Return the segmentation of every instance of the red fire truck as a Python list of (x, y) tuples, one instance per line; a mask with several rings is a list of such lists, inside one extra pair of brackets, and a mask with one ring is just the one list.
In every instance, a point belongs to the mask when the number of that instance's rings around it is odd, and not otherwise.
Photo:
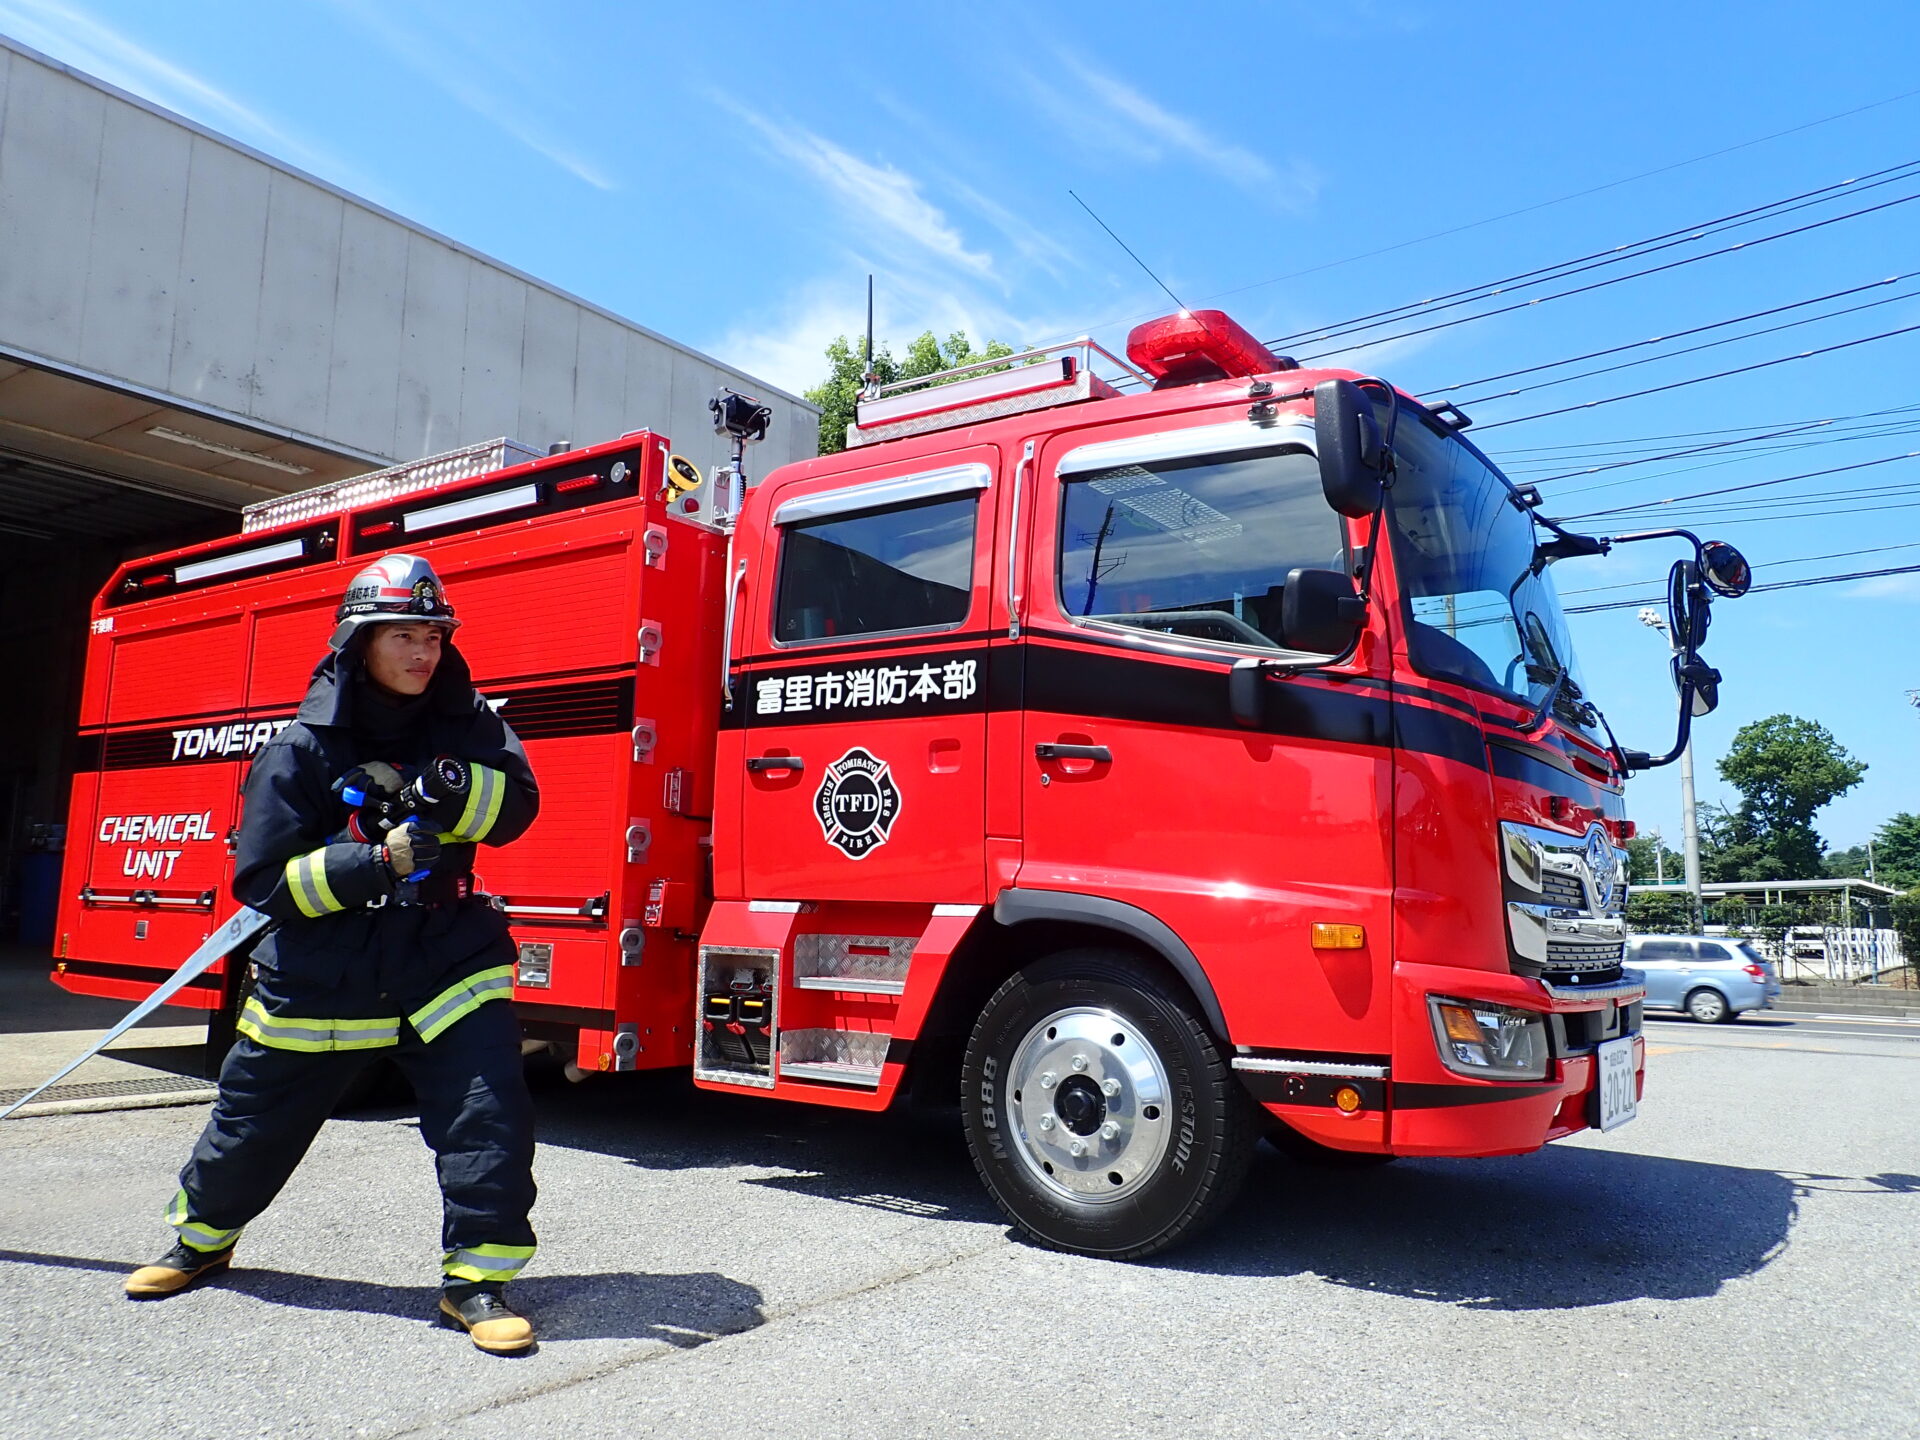
[[(524, 1031), (587, 1072), (689, 1067), (699, 1087), (863, 1110), (885, 1109), (911, 1087), (957, 1095), (980, 1176), (1014, 1224), (1050, 1246), (1114, 1257), (1144, 1256), (1192, 1233), (1229, 1203), (1261, 1134), (1328, 1160), (1510, 1154), (1633, 1116), (1643, 1063), (1640, 978), (1623, 968), (1623, 778), (1667, 759), (1621, 750), (1582, 685), (1547, 565), (1613, 544), (1555, 526), (1462, 435), (1468, 419), (1351, 372), (1299, 370), (1217, 311), (1138, 326), (1121, 361), (1087, 340), (868, 393), (843, 453), (785, 466), (747, 490), (739, 457), (766, 417), (739, 395), (715, 403), (736, 462), (706, 481), (653, 432), (465, 475), (429, 461), (254, 507), (240, 536), (125, 565), (94, 608), (54, 978), (71, 991), (139, 1000), (224, 919), (241, 783), (249, 759), (291, 718), (348, 577), (384, 551), (424, 554), (449, 585), (476, 680), (525, 742), (544, 793), (540, 820), (519, 844), (480, 856), (480, 886), (513, 920)], [(1692, 543), (1672, 580), (1682, 739), (1719, 679), (1697, 657), (1711, 595), (1745, 588), (1737, 553)], [(238, 954), (199, 977), (174, 1002), (230, 1016), (246, 966)]]

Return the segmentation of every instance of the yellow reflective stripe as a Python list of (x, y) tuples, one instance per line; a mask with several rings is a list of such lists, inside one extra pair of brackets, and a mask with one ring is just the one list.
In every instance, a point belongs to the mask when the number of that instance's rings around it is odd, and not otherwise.
[(470, 773), (470, 791), (467, 805), (448, 837), (460, 842), (474, 842), (484, 838), (496, 823), (501, 809), (507, 782), (502, 773), (486, 767), (472, 766)]
[(284, 870), (284, 877), (297, 906), (304, 915), (310, 918), (319, 918), (325, 913), (307, 886), (302, 861), (307, 857), (297, 856), (287, 861)]
[(296, 904), (303, 914), (310, 918), (320, 918), (326, 914), (340, 912), (347, 908), (336, 897), (327, 880), (325, 865), (325, 849), (292, 858), (287, 862), (284, 873)]
[(328, 912), (337, 912), (346, 908), (334, 895), (326, 876), (326, 851), (322, 849), (310, 853), (304, 860), (307, 874), (323, 909)]
[(341, 1050), (362, 1050), (397, 1046), (399, 1039), (400, 1017), (341, 1020), (273, 1016), (266, 1011), (256, 997), (249, 996), (235, 1029), (268, 1048), (314, 1053)]
[(230, 1248), (245, 1228), (221, 1229), (191, 1219), (186, 1192), (180, 1188), (169, 1205), (166, 1214), (166, 1221), (177, 1233), (181, 1241), (190, 1248), (203, 1252), (213, 1252)]
[(501, 1282), (513, 1279), (535, 1254), (535, 1246), (510, 1246), (486, 1244), (465, 1247), (447, 1252), (443, 1258), (443, 1272), (447, 1277), (479, 1282)]
[(489, 1000), (510, 997), (516, 967), (508, 965), (479, 972), (450, 987), (407, 1018), (423, 1041), (431, 1041), (461, 1018)]

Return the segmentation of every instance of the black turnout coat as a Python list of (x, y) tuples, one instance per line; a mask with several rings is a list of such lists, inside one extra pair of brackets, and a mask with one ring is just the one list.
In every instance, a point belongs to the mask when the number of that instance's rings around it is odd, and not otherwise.
[(443, 754), (471, 765), (476, 802), (450, 824), (444, 816), (430, 825), (445, 837), (430, 893), (451, 895), (456, 877), (471, 877), (476, 843), (500, 846), (522, 835), (538, 814), (538, 790), (524, 751), (510, 728), (473, 688), (469, 668), (450, 643), (417, 715), (402, 730), (371, 741), (368, 736), (376, 703), (358, 672), (357, 647), (324, 658), (295, 719), (259, 753), (247, 777), (236, 854), (233, 896), (281, 923), (255, 948), (256, 999), (270, 1016), (357, 1020), (411, 1016), (461, 982), (514, 963), (505, 916), (482, 898), (459, 898), (428, 906), (389, 904), (396, 887), (375, 846), (345, 837), (349, 808), (332, 787), (337, 778), (372, 760), (416, 769)]

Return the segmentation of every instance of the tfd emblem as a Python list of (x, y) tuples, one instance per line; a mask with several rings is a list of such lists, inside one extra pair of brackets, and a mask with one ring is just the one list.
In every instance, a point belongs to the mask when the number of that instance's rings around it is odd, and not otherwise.
[(854, 860), (861, 859), (887, 840), (900, 808), (901, 796), (891, 776), (889, 765), (857, 746), (829, 766), (815, 797), (815, 810), (826, 840)]

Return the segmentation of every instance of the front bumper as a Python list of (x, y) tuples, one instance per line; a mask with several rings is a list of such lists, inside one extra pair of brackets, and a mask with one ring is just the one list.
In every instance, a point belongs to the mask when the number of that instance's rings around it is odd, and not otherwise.
[[(1477, 1156), (1526, 1153), (1593, 1124), (1598, 1078), (1595, 1049), (1602, 1040), (1633, 1037), (1636, 1092), (1644, 1083), (1645, 1045), (1639, 1026), (1645, 983), (1630, 970), (1619, 983), (1551, 986), (1537, 979), (1441, 966), (1403, 964), (1393, 967), (1393, 1051), (1370, 1067), (1358, 1057), (1331, 1065), (1265, 1052), (1242, 1053), (1234, 1062), (1241, 1079), (1270, 1112), (1307, 1137), (1336, 1149), (1402, 1155)], [(1440, 1060), (1428, 1007), (1433, 994), (1536, 1011), (1546, 1020), (1552, 1054), (1544, 1077), (1524, 1080), (1488, 1080), (1456, 1073)], [(1328, 1102), (1340, 1083), (1352, 1083), (1366, 1103), (1352, 1114)]]

